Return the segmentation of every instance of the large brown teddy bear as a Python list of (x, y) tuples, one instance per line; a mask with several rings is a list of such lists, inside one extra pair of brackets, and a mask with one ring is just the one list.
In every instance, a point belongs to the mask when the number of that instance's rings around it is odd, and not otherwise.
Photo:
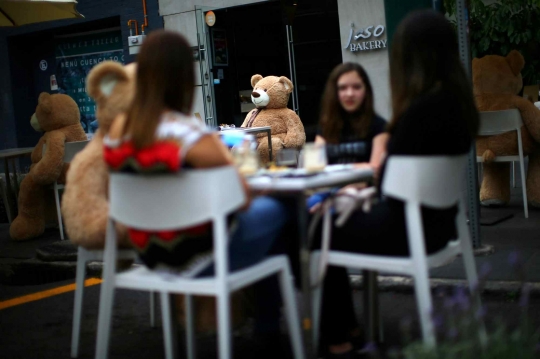
[[(250, 127), (271, 126), (271, 140), (273, 157), (275, 158), (279, 151), (284, 148), (293, 148), (300, 149), (305, 142), (306, 137), (303, 125), (299, 118), (295, 112), (287, 108), (289, 96), (293, 89), (293, 84), (288, 78), (284, 77), (268, 76), (264, 78), (258, 74), (251, 77), (251, 84), (253, 88), (252, 96), (252, 102), (256, 105), (256, 109), (254, 109), (248, 113), (241, 127)], [(269, 162), (269, 152), (266, 134), (258, 134), (257, 137), (259, 154), (263, 163)]]
[[(30, 121), (32, 126), (36, 130), (44, 133), (35, 147), (31, 155), (32, 164), (29, 172), (22, 181), (18, 201), (19, 214), (12, 223), (10, 227), (10, 235), (13, 240), (26, 240), (34, 238), (42, 234), (45, 228), (46, 210), (46, 197), (52, 184), (56, 181), (63, 184), (68, 166), (64, 161), (64, 150), (66, 142), (85, 141), (87, 137), (80, 123), (80, 112), (77, 104), (70, 96), (63, 94), (49, 94), (44, 92), (40, 94), (35, 112)], [(46, 147), (45, 154), (42, 153), (44, 144)]]
[[(131, 103), (135, 92), (135, 64), (124, 66), (119, 63), (111, 61), (106, 61), (93, 68), (87, 78), (87, 92), (95, 101), (97, 106), (96, 115), (99, 127), (89, 144), (79, 153), (75, 157), (71, 163), (62, 200), (62, 211), (68, 238), (74, 243), (88, 249), (96, 249), (104, 247), (109, 208), (108, 199), (108, 168), (103, 158), (103, 140), (115, 118), (126, 111)], [(127, 245), (125, 231), (119, 228), (122, 243)]]
[[(473, 82), (475, 99), (479, 111), (492, 111), (512, 109), (519, 109), (524, 125), (521, 130), (524, 154), (529, 156), (529, 163), (526, 184), (527, 195), (529, 204), (540, 208), (540, 111), (527, 99), (517, 96), (522, 87), (522, 78), (520, 73), (525, 64), (523, 56), (513, 49), (506, 57), (493, 55), (473, 59)], [(518, 151), (516, 132), (494, 136), (479, 137), (476, 142), (477, 155), (483, 157), (486, 162), (483, 165), (483, 179), (480, 192), (480, 200), (483, 205), (503, 205), (508, 203), (510, 199), (510, 163), (490, 163), (496, 156), (517, 155)]]

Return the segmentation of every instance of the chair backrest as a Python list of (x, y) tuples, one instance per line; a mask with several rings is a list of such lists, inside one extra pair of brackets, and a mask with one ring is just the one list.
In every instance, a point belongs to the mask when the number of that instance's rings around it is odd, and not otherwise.
[(399, 156), (395, 155), (388, 158), (385, 171), (382, 188), (383, 194), (407, 202), (413, 202), (437, 208), (444, 208), (454, 205), (461, 199), (464, 189), (467, 164), (467, 155), (451, 156)]
[(507, 132), (519, 130), (523, 124), (520, 111), (516, 109), (509, 109), (511, 110), (495, 111), (488, 111), (480, 112), (480, 126), (478, 136), (486, 136), (495, 135)]
[[(82, 151), (86, 145), (91, 141), (89, 140), (85, 141), (66, 142), (65, 144), (64, 153), (64, 163), (70, 163), (78, 152)], [(44, 144), (42, 148), (42, 155), (44, 155), (46, 151), (46, 144)]]
[(184, 170), (176, 174), (143, 175), (139, 174), (111, 173), (109, 187), (109, 217), (129, 227), (151, 230), (165, 230), (180, 229), (211, 221), (221, 216), (225, 216), (240, 207), (245, 202), (245, 194), (236, 169), (233, 165), (208, 169)]

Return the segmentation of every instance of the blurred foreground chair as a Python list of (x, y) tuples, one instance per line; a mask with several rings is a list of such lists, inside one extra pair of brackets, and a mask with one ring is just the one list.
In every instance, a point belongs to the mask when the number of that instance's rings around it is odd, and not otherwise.
[[(295, 358), (304, 358), (304, 353), (290, 267), (286, 255), (274, 256), (248, 268), (230, 273), (228, 267), (226, 217), (241, 207), (246, 198), (236, 168), (232, 166), (201, 170), (185, 170), (178, 174), (147, 176), (111, 173), (109, 191), (110, 204), (109, 221), (105, 248), (104, 279), (101, 287), (96, 358), (107, 359), (115, 287), (160, 292), (166, 358), (174, 358), (176, 354), (176, 327), (171, 314), (170, 293), (185, 293), (186, 312), (187, 354), (188, 359), (195, 359), (195, 338), (193, 308), (193, 295), (215, 296), (218, 316), (219, 359), (232, 359), (232, 347), (230, 305), (230, 293), (263, 279), (271, 275), (278, 274)], [(213, 256), (216, 272), (215, 277), (193, 278), (149, 269), (144, 266), (115, 275), (115, 265), (117, 256), (116, 233), (113, 229), (116, 221), (128, 227), (144, 228), (153, 231), (180, 229), (208, 222), (213, 223), (214, 251)]]
[[(425, 344), (431, 346), (437, 344), (431, 316), (433, 307), (429, 282), (429, 269), (439, 266), (460, 254), (462, 255), (469, 287), (473, 292), (478, 282), (470, 235), (465, 216), (464, 188), (465, 184), (464, 178), (467, 165), (467, 155), (450, 157), (442, 156), (392, 156), (388, 160), (382, 188), (382, 194), (405, 202), (405, 211), (410, 257), (393, 257), (328, 250), (328, 242), (323, 243), (321, 251), (313, 252), (312, 283), (319, 283), (321, 255), (327, 265), (409, 275), (413, 277), (422, 333)], [(458, 204), (459, 210), (456, 221), (458, 238), (449, 242), (445, 248), (431, 255), (426, 254), (421, 206), (444, 209)], [(315, 343), (317, 344), (322, 286), (322, 280), (313, 292), (314, 328)], [(480, 300), (478, 296), (474, 304), (480, 308)]]
[[(64, 163), (70, 163), (78, 152), (82, 151), (89, 142), (89, 140), (85, 141), (67, 142), (66, 141), (64, 151)], [(54, 192), (57, 212), (57, 216), (59, 225), (61, 240), (65, 239), (62, 216), (61, 213), (61, 206), (60, 202), (59, 191), (64, 189), (65, 185), (63, 184), (59, 184), (56, 180), (53, 185)], [(47, 144), (43, 145), (42, 154), (45, 154), (46, 149), (46, 145)]]
[[(520, 170), (525, 218), (528, 218), (528, 209), (526, 187), (525, 166), (521, 133), (521, 128), (523, 124), (520, 112), (516, 109), (510, 109), (512, 110), (496, 111), (490, 111), (480, 112), (480, 127), (478, 136), (491, 136), (513, 131), (516, 131), (518, 144), (518, 156), (497, 156), (493, 162), (512, 162), (512, 169), (513, 185), (515, 188), (515, 178), (514, 163), (519, 161)], [(483, 156), (477, 156), (477, 163), (483, 163)]]

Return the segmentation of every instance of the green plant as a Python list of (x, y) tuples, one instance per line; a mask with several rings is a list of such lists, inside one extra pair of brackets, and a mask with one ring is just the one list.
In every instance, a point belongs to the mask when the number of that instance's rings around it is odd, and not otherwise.
[[(438, 334), (438, 345), (434, 348), (430, 348), (423, 345), (421, 340), (412, 341), (410, 334), (410, 323), (402, 324), (402, 331), (404, 338), (408, 343), (401, 351), (393, 354), (391, 358), (408, 359), (531, 359), (540, 357), (540, 331), (534, 329), (529, 320), (528, 309), (530, 286), (522, 281), (521, 290), (519, 296), (519, 305), (521, 309), (521, 320), (518, 328), (510, 329), (501, 318), (495, 321), (494, 330), (484, 332), (484, 318), (486, 318), (486, 311), (485, 307), (478, 308), (474, 303), (482, 291), (486, 278), (490, 271), (489, 264), (481, 269), (480, 280), (474, 291), (470, 294), (462, 287), (455, 288), (453, 294), (449, 296), (446, 292), (440, 290), (436, 297), (443, 297), (443, 310), (433, 314), (433, 322)], [(512, 253), (508, 259), (521, 279), (524, 272), (523, 263), (519, 261), (518, 253)]]
[[(540, 18), (540, 0), (499, 0), (488, 4), (481, 0), (470, 0), (470, 15), (469, 26), (472, 57), (482, 57), (486, 55), (500, 55), (505, 56), (513, 49), (517, 50), (525, 57), (526, 65), (522, 72), (525, 85), (540, 83), (540, 29), (538, 25)], [(444, 0), (444, 4), (447, 14), (451, 17), (456, 15), (456, 0)]]

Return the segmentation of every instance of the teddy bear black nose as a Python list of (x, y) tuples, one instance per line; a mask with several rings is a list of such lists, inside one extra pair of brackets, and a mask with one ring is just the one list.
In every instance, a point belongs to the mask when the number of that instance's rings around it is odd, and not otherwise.
[(260, 94), (259, 93), (254, 91), (255, 92), (252, 92), (251, 96), (255, 98), (261, 97), (260, 96)]

